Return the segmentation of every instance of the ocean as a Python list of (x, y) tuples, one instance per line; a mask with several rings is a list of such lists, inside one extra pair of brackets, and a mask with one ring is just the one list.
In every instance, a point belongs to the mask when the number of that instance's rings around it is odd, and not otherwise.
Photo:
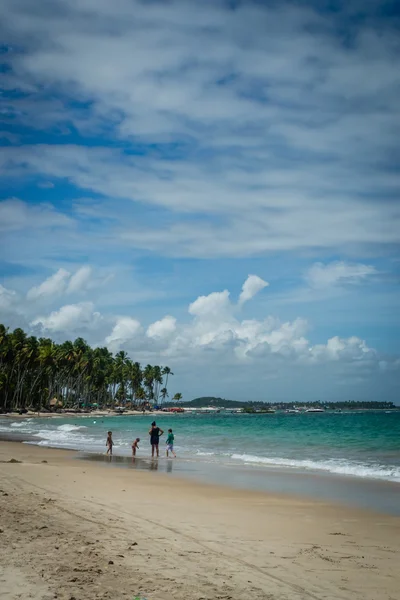
[[(364, 412), (286, 414), (282, 413), (253, 415), (233, 414), (181, 414), (156, 416), (157, 424), (166, 431), (172, 426), (175, 436), (175, 450), (181, 459), (202, 461), (202, 463), (251, 468), (324, 473), (400, 483), (400, 412)], [(93, 453), (103, 453), (105, 449), (106, 431), (113, 430), (114, 453), (123, 456), (130, 456), (132, 439), (141, 437), (139, 457), (147, 457), (150, 451), (148, 430), (153, 416), (110, 416), (100, 417), (71, 415), (58, 418), (37, 418), (18, 420), (0, 419), (0, 432), (15, 432), (21, 435), (33, 436), (31, 443), (58, 448), (68, 448)], [(164, 451), (163, 441), (160, 448)]]

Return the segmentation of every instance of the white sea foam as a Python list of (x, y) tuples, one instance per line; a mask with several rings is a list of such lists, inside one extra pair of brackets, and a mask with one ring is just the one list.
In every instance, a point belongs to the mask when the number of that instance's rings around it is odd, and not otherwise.
[(12, 422), (10, 426), (14, 428), (17, 428), (24, 427), (25, 423), (23, 422)]
[(96, 439), (90, 436), (81, 434), (80, 432), (75, 433), (76, 429), (72, 431), (68, 430), (61, 430), (58, 428), (55, 430), (41, 430), (35, 433), (34, 437), (42, 438), (37, 443), (38, 445), (70, 449), (87, 450), (93, 447), (96, 443)]
[(87, 427), (82, 425), (82, 426), (75, 425), (71, 424), (64, 424), (57, 427), (58, 432), (59, 431), (66, 432), (71, 432), (80, 430), (85, 429), (87, 429)]
[(336, 474), (353, 476), (365, 478), (381, 479), (396, 482), (400, 482), (400, 467), (387, 465), (370, 465), (343, 460), (333, 459), (324, 461), (302, 460), (289, 459), (276, 457), (263, 457), (247, 454), (232, 454), (231, 459), (241, 461), (246, 464), (265, 465), (271, 467), (285, 467), (294, 469), (315, 470), (324, 471)]

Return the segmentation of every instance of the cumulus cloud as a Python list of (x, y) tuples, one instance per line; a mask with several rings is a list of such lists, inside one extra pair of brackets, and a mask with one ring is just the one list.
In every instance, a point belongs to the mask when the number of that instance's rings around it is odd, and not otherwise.
[(349, 361), (353, 362), (366, 361), (377, 361), (377, 352), (368, 346), (365, 341), (355, 336), (345, 339), (335, 336), (328, 340), (326, 344), (313, 346), (310, 350), (310, 359), (317, 362), (334, 361)]
[(94, 288), (109, 280), (110, 276), (94, 278), (92, 266), (84, 265), (72, 274), (68, 271), (62, 268), (58, 269), (57, 272), (46, 279), (40, 284), (31, 288), (27, 294), (28, 301), (33, 301), (43, 299), (49, 299), (66, 294), (78, 294)]
[(70, 277), (70, 273), (61, 267), (57, 272), (42, 282), (39, 286), (35, 286), (30, 289), (27, 294), (27, 300), (35, 300), (43, 298), (62, 295), (67, 287), (67, 283)]
[(67, 293), (74, 293), (79, 292), (87, 288), (90, 282), (92, 274), (92, 270), (90, 266), (83, 266), (76, 271), (71, 277), (69, 281), (67, 289)]
[(77, 331), (81, 329), (93, 328), (97, 325), (101, 318), (100, 313), (94, 311), (94, 306), (92, 302), (83, 302), (81, 303), (62, 306), (59, 310), (51, 312), (47, 317), (43, 316), (35, 318), (31, 323), (32, 326), (39, 326), (46, 330), (54, 332), (64, 332)]
[(359, 283), (377, 274), (377, 270), (373, 266), (360, 263), (349, 263), (342, 261), (339, 261), (326, 264), (319, 262), (312, 265), (306, 274), (306, 280), (312, 288), (328, 288), (336, 285), (355, 284)]
[(162, 319), (150, 324), (146, 332), (146, 335), (151, 338), (165, 338), (171, 336), (176, 328), (176, 318), (168, 315)]
[(221, 313), (225, 313), (231, 310), (230, 293), (227, 289), (222, 292), (213, 292), (206, 296), (199, 296), (194, 302), (189, 305), (189, 313), (199, 318), (212, 319), (220, 317)]
[(139, 321), (130, 317), (118, 317), (110, 335), (106, 337), (105, 342), (112, 352), (116, 352), (128, 344), (133, 343), (135, 339), (141, 330), (141, 325)]
[[(200, 296), (189, 305), (188, 312), (194, 318), (188, 323), (174, 323), (172, 335), (163, 336), (163, 354), (176, 360), (181, 360), (185, 357), (207, 355), (208, 351), (217, 352), (232, 364), (248, 364), (254, 361), (264, 361), (269, 362), (278, 358), (289, 364), (308, 366), (338, 362), (349, 364), (362, 361), (366, 364), (377, 361), (377, 353), (362, 340), (354, 336), (347, 338), (333, 337), (324, 344), (313, 345), (307, 337), (309, 326), (305, 319), (297, 318), (292, 321), (282, 322), (278, 318), (269, 316), (264, 319), (239, 320), (235, 315), (235, 305), (231, 302), (229, 291), (213, 292), (206, 296)], [(254, 275), (252, 280), (247, 279), (242, 288), (246, 293), (246, 300), (265, 287), (265, 281)], [(156, 326), (161, 327), (165, 324), (161, 320)]]
[(251, 299), (260, 291), (269, 285), (269, 283), (265, 281), (256, 275), (249, 275), (247, 279), (244, 283), (242, 287), (242, 291), (239, 297), (239, 305), (243, 304), (247, 301)]
[[(314, 342), (310, 340), (310, 325), (306, 319), (300, 317), (289, 320), (283, 320), (275, 316), (267, 316), (263, 318), (241, 319), (237, 304), (231, 301), (229, 290), (223, 290), (200, 296), (188, 306), (188, 319), (178, 319), (169, 315), (144, 327), (138, 319), (128, 315), (115, 317), (97, 311), (93, 302), (86, 302), (64, 305), (46, 315), (30, 318), (30, 327), (36, 335), (39, 331), (48, 332), (59, 340), (82, 334), (92, 344), (106, 344), (111, 351), (127, 350), (135, 360), (172, 365), (175, 373), (186, 373), (189, 390), (193, 376), (193, 365), (199, 366), (208, 373), (212, 373), (212, 386), (219, 381), (234, 381), (243, 387), (246, 378), (275, 378), (277, 389), (283, 389), (294, 372), (299, 379), (313, 377), (321, 383), (321, 372), (332, 383), (335, 374), (338, 382), (363, 382), (374, 377), (395, 378), (400, 366), (399, 358), (382, 354), (370, 346), (367, 341), (356, 335), (344, 336), (333, 335), (326, 340)], [(0, 320), (10, 324), (10, 310), (15, 308), (17, 293), (0, 286)], [(261, 389), (255, 396), (260, 397)]]

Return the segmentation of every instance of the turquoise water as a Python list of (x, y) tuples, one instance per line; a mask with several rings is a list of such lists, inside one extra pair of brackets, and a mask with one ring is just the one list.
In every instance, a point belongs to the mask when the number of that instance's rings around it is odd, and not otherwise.
[[(314, 472), (388, 481), (400, 483), (400, 412), (369, 412), (355, 413), (326, 413), (243, 415), (229, 414), (193, 415), (188, 414), (156, 416), (157, 424), (166, 431), (170, 426), (175, 434), (175, 449), (179, 457), (219, 465), (239, 466), (243, 468), (278, 469), (290, 472)], [(130, 456), (130, 446), (134, 438), (141, 437), (139, 457), (147, 457), (150, 451), (148, 430), (153, 417), (139, 416), (81, 417), (69, 416), (55, 419), (32, 419), (20, 421), (0, 420), (0, 432), (12, 431), (37, 437), (37, 443), (41, 445), (76, 449), (89, 452), (105, 452), (106, 430), (112, 430), (115, 444), (114, 454)], [(165, 434), (161, 443), (161, 451), (164, 452)]]

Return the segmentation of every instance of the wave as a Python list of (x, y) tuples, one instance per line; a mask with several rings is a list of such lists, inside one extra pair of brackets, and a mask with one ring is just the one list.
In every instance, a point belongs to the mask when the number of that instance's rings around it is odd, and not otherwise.
[(10, 426), (15, 428), (24, 427), (25, 423), (23, 422), (12, 422)]
[(263, 457), (246, 454), (232, 454), (231, 459), (241, 461), (247, 464), (253, 464), (264, 465), (272, 467), (284, 467), (296, 469), (315, 470), (320, 470), (340, 475), (345, 475), (365, 478), (380, 479), (397, 482), (400, 482), (400, 467), (387, 465), (369, 465), (342, 460), (329, 459), (325, 461), (301, 460), (278, 458)]
[(71, 432), (80, 430), (84, 429), (88, 429), (87, 428), (86, 426), (81, 426), (70, 424), (65, 424), (57, 427), (57, 430), (63, 432)]
[(40, 439), (36, 442), (28, 442), (41, 446), (79, 450), (89, 450), (95, 446), (97, 441), (96, 439), (90, 436), (82, 434), (78, 432), (67, 430), (43, 430), (37, 431), (32, 435)]
[(96, 439), (83, 431), (89, 429), (85, 426), (80, 426), (66, 423), (68, 424), (60, 425), (53, 429), (45, 429), (35, 430), (32, 436), (39, 438), (38, 442), (28, 442), (42, 446), (46, 446), (60, 448), (80, 450), (88, 450), (96, 443)]

